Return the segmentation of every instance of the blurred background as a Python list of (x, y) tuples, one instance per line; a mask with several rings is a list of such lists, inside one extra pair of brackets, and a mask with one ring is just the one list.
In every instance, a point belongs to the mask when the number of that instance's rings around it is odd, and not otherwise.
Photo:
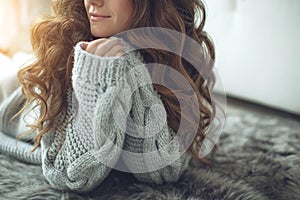
[[(262, 105), (298, 115), (300, 115), (300, 61), (299, 57), (300, 51), (300, 42), (299, 38), (300, 32), (300, 0), (294, 0), (205, 0), (208, 15), (207, 18), (206, 29), (213, 39), (216, 47), (217, 58), (216, 65), (221, 78), (217, 81), (224, 83), (218, 85), (223, 85), (228, 96)], [(32, 21), (40, 14), (50, 12), (50, 6), (51, 0), (0, 0), (0, 69), (10, 70), (8, 66), (15, 66), (20, 64), (20, 54), (31, 54), (31, 49), (29, 39), (29, 32)], [(221, 87), (216, 90), (222, 91)]]
[(0, 100), (6, 96), (1, 89), (1, 88), (5, 88), (10, 87), (12, 77), (15, 77), (17, 72), (20, 67), (32, 57), (32, 50), (30, 42), (30, 31), (31, 25), (33, 21), (43, 14), (51, 11), (51, 0), (0, 0), (0, 67)]
[(234, 97), (299, 115), (300, 113), (300, 5), (300, 0), (295, 0), (206, 0), (208, 16), (207, 18), (206, 29), (213, 39), (216, 47), (216, 65), (221, 77), (228, 96)]
[(30, 52), (31, 48), (29, 39), (30, 35), (30, 26), (35, 18), (41, 14), (46, 12), (50, 12), (51, 6), (51, 0), (0, 0), (0, 38), (1, 36), (0, 45), (0, 51), (7, 55), (12, 56), (19, 51)]

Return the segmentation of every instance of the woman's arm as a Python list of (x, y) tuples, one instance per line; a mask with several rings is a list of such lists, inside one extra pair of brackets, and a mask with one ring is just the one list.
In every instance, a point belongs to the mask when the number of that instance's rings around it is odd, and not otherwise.
[(42, 145), (44, 150), (43, 159), (43, 171), (46, 178), (56, 187), (62, 189), (70, 189), (80, 192), (89, 191), (103, 181), (119, 158), (125, 136), (125, 129), (126, 117), (131, 107), (131, 97), (125, 95), (128, 87), (123, 76), (129, 66), (127, 60), (123, 57), (101, 57), (90, 53), (83, 50), (79, 43), (75, 48), (75, 56), (72, 80), (74, 93), (69, 94), (68, 104), (73, 106), (68, 107), (67, 117), (73, 113), (72, 120), (65, 124), (64, 130), (56, 130), (52, 133), (44, 136)]
[(184, 146), (180, 144), (180, 139), (168, 125), (167, 120), (167, 114), (162, 101), (153, 87), (152, 82), (147, 66), (152, 66), (150, 65), (146, 65), (139, 59), (132, 57), (128, 57), (132, 60), (129, 61), (133, 67), (127, 73), (128, 82), (130, 82), (132, 100), (133, 104), (130, 113), (129, 119), (127, 122), (127, 130), (124, 144), (122, 158), (137, 179), (144, 182), (153, 182), (159, 184), (166, 182), (172, 182), (177, 181), (188, 164), (190, 157), (184, 150)]
[[(29, 153), (33, 148), (32, 141), (33, 135), (28, 135), (26, 136), (21, 134), (29, 130), (24, 121), (24, 117), (27, 122), (32, 122), (31, 118), (25, 116), (25, 112), (20, 115), (16, 116), (12, 121), (12, 119), (22, 108), (26, 102), (26, 98), (22, 93), (20, 84), (17, 77), (19, 66), (15, 65), (11, 58), (9, 59), (4, 57), (0, 55), (1, 60), (0, 73), (0, 142), (0, 152), (14, 157), (17, 159), (24, 161), (28, 163), (37, 164), (41, 164), (41, 153), (39, 148), (33, 153)], [(20, 139), (16, 139), (17, 136), (20, 136)], [(25, 61), (24, 59), (18, 60), (19, 61)]]
[(32, 141), (32, 135), (21, 137), (18, 139), (15, 138), (28, 130), (24, 121), (24, 116), (29, 123), (32, 118), (26, 117), (22, 114), (18, 116), (11, 121), (12, 117), (22, 108), (26, 100), (23, 94), (20, 87), (15, 90), (7, 97), (5, 99), (0, 105), (0, 152), (4, 154), (12, 156), (20, 160), (24, 161), (28, 163), (37, 164), (41, 164), (41, 152), (39, 148), (35, 152), (31, 153), (29, 152), (33, 149), (33, 145), (26, 141)]

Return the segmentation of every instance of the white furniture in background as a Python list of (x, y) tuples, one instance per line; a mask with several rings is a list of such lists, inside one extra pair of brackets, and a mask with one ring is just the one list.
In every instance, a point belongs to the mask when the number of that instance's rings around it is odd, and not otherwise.
[(251, 101), (300, 115), (300, 0), (206, 0), (208, 14), (207, 18), (206, 29), (213, 39), (215, 44), (217, 53), (216, 66), (222, 79), (225, 90), (228, 95)]

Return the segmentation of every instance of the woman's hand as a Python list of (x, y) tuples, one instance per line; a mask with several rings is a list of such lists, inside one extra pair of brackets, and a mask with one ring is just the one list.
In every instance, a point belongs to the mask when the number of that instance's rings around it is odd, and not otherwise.
[(119, 40), (115, 38), (109, 39), (105, 38), (101, 38), (90, 42), (83, 42), (81, 45), (82, 48), (86, 51), (92, 54), (104, 57), (109, 57), (120, 56), (124, 55), (124, 47)]

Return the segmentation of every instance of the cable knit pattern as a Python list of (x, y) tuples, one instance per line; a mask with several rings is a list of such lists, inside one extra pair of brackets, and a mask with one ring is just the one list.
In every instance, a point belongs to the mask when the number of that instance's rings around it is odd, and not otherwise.
[[(102, 57), (93, 55), (83, 50), (79, 42), (75, 48), (74, 66), (72, 75), (73, 91), (69, 90), (67, 102), (68, 106), (65, 119), (58, 117), (57, 122), (61, 125), (61, 129), (54, 129), (45, 134), (42, 139), (42, 153), (41, 157), (44, 176), (56, 188), (81, 192), (90, 191), (102, 182), (116, 164), (118, 160), (122, 160), (134, 174), (135, 177), (142, 181), (161, 183), (167, 181), (176, 181), (186, 166), (190, 157), (186, 155), (182, 156), (179, 150), (179, 142), (174, 138), (175, 134), (172, 129), (168, 127), (166, 120), (166, 112), (159, 96), (153, 89), (150, 76), (139, 53), (135, 51), (127, 53), (121, 57)], [(167, 166), (163, 165), (166, 161), (170, 161)], [(122, 41), (125, 45), (129, 50), (129, 45)]]

